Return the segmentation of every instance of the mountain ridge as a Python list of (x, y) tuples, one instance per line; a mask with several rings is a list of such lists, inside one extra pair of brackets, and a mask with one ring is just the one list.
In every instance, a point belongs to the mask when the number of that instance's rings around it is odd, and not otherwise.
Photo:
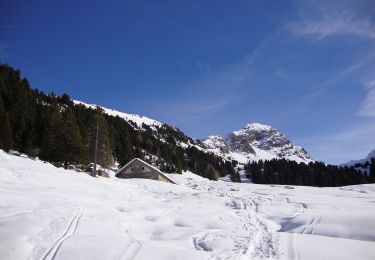
[[(182, 142), (176, 142), (176, 144), (182, 147), (195, 146), (197, 149), (212, 153), (228, 160), (235, 160), (242, 164), (252, 161), (276, 159), (280, 159), (284, 158), (290, 160), (307, 163), (314, 161), (304, 148), (293, 144), (289, 139), (275, 128), (271, 126), (254, 122), (245, 124), (243, 128), (232, 132), (224, 136), (216, 135), (211, 135), (204, 139), (200, 139), (190, 138), (194, 141)], [(106, 114), (113, 116), (118, 116), (129, 122), (134, 122), (138, 129), (143, 129), (144, 124), (148, 126), (157, 133), (159, 128), (165, 125), (179, 130), (178, 128), (148, 117), (136, 114), (131, 114), (108, 108), (94, 104), (90, 104), (76, 100), (72, 100), (76, 104), (81, 104), (87, 107), (94, 108), (98, 106), (103, 109)]]

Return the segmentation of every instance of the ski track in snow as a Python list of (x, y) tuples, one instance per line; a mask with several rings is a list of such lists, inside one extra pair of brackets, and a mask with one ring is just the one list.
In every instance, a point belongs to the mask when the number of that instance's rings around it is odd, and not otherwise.
[(57, 255), (64, 241), (73, 236), (77, 229), (80, 220), (84, 212), (84, 207), (80, 207), (76, 210), (75, 214), (66, 228), (65, 232), (60, 237), (59, 239), (54, 242), (54, 243), (47, 251), (42, 257), (41, 260), (54, 260)]
[(315, 216), (311, 218), (311, 221), (306, 224), (301, 233), (304, 234), (314, 234), (315, 229), (316, 227), (320, 222), (322, 217), (320, 216)]
[(129, 245), (126, 248), (122, 254), (121, 259), (128, 260), (135, 259), (136, 256), (140, 250), (142, 246), (142, 243), (134, 239), (132, 235), (128, 232), (127, 233), (131, 238)]
[(292, 260), (300, 260), (301, 258), (300, 253), (298, 248), (297, 239), (297, 234), (294, 232), (292, 232), (289, 236), (288, 240), (289, 244), (288, 250), (289, 248), (288, 255), (289, 259)]

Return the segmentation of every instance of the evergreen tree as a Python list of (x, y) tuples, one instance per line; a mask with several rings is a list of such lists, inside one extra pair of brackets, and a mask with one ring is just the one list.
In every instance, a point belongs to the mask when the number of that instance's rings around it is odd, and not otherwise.
[(59, 111), (58, 103), (52, 105), (48, 118), (48, 122), (46, 127), (45, 134), (41, 146), (41, 153), (40, 155), (42, 159), (54, 162), (63, 162), (63, 150), (61, 149), (64, 145), (62, 138), (65, 133), (61, 127), (61, 115)]
[(4, 98), (6, 95), (6, 91), (4, 81), (1, 76), (1, 73), (0, 76), (0, 149), (7, 151), (13, 146), (13, 142), (11, 124), (9, 118), (9, 114), (5, 109)]
[(34, 137), (34, 130), (32, 127), (29, 131), (25, 130), (22, 134), (21, 139), (21, 151), (30, 156), (34, 157), (36, 154), (33, 143)]
[(114, 163), (114, 159), (112, 154), (112, 150), (109, 137), (108, 126), (102, 110), (101, 108), (97, 107), (94, 114), (91, 119), (91, 123), (88, 129), (88, 134), (86, 142), (87, 144), (87, 153), (91, 162), (94, 162), (96, 139), (97, 129), (98, 131), (97, 155), (97, 164), (104, 166), (112, 165)]
[(133, 151), (129, 135), (128, 131), (126, 131), (124, 135), (123, 139), (119, 148), (118, 156), (118, 160), (121, 165), (124, 165), (134, 158), (133, 153)]
[(50, 121), (45, 132), (45, 137), (42, 146), (42, 151), (41, 156), (42, 158), (50, 161), (63, 163), (65, 168), (67, 168), (69, 164), (76, 163), (82, 163), (83, 161), (84, 143), (82, 138), (73, 113), (69, 110), (67, 110), (62, 113), (59, 112), (59, 107), (56, 103), (50, 114)]
[(9, 103), (10, 121), (12, 125), (13, 135), (14, 144), (15, 148), (22, 152), (28, 153), (33, 151), (34, 131), (34, 125), (36, 116), (35, 105), (35, 98), (30, 90), (28, 81), (25, 79), (20, 79), (19, 70), (10, 74), (9, 86), (11, 91)]
[(369, 169), (370, 175), (369, 173), (370, 177), (370, 181), (373, 182), (375, 182), (375, 158), (373, 158), (375, 157), (371, 158), (370, 165), (370, 171)]
[(62, 150), (62, 157), (64, 164), (65, 168), (72, 163), (79, 163), (83, 161), (84, 143), (80, 133), (80, 130), (77, 125), (74, 115), (71, 111), (68, 110), (63, 113), (61, 122), (60, 123), (60, 127), (63, 129), (62, 134), (63, 145)]
[[(8, 113), (6, 113), (0, 108), (0, 123), (1, 121), (0, 128), (0, 149), (7, 151), (12, 148), (13, 144), (12, 133), (10, 124), (9, 117)], [(0, 105), (1, 107), (1, 103)]]

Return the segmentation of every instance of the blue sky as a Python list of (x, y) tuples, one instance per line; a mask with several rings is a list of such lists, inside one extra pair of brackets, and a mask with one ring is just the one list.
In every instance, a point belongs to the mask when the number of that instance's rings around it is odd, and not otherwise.
[(224, 134), (240, 128), (249, 122), (258, 122), (271, 125), (287, 135), (293, 142), (306, 148), (314, 159), (334, 163), (339, 163), (363, 157), (375, 147), (375, 4), (372, 0), (336, 1), (100, 1), (15, 1), (2, 4), (2, 15), (0, 19), (0, 60), (20, 69), (34, 87), (46, 92), (67, 93), (73, 98), (90, 103), (95, 103), (122, 111), (144, 115), (177, 126), (192, 137), (201, 138), (214, 134)]

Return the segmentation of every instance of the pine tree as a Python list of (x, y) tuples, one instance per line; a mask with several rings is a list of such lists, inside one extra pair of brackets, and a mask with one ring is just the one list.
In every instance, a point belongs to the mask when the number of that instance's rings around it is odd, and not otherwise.
[(34, 134), (34, 125), (36, 116), (35, 105), (35, 98), (30, 90), (29, 84), (26, 79), (20, 79), (19, 71), (14, 71), (10, 73), (11, 77), (9, 81), (11, 96), (9, 113), (10, 121), (12, 125), (13, 135), (14, 144), (15, 148), (22, 152), (28, 153), (33, 151), (33, 142), (35, 138)]
[(84, 144), (78, 127), (73, 113), (68, 110), (63, 113), (61, 122), (60, 123), (60, 127), (63, 129), (62, 134), (63, 145), (62, 150), (62, 160), (66, 169), (70, 163), (78, 163), (83, 161)]
[(0, 128), (0, 149), (7, 151), (12, 148), (13, 144), (12, 133), (10, 124), (9, 117), (8, 113), (4, 113), (4, 111), (1, 111), (1, 107), (0, 109), (0, 123), (1, 121)]
[(112, 153), (112, 148), (110, 142), (107, 122), (104, 116), (102, 109), (101, 110), (98, 106), (94, 114), (91, 119), (91, 122), (89, 128), (86, 142), (87, 146), (87, 153), (89, 157), (89, 161), (93, 162), (94, 160), (95, 147), (96, 135), (96, 130), (98, 126), (98, 135), (97, 158), (97, 164), (104, 166), (112, 165), (114, 163), (114, 159)]
[(34, 134), (34, 130), (32, 127), (29, 131), (25, 130), (22, 135), (21, 138), (21, 151), (28, 155), (32, 157), (34, 157), (36, 154), (35, 150), (33, 146)]
[(121, 147), (119, 153), (119, 157), (118, 159), (121, 165), (125, 165), (128, 162), (134, 158), (133, 153), (132, 145), (131, 144), (128, 131), (126, 131), (125, 134), (123, 142), (121, 143)]
[(375, 158), (373, 158), (375, 157), (371, 158), (370, 165), (370, 180), (371, 182), (375, 182)]
[(73, 113), (69, 109), (61, 113), (59, 111), (59, 105), (54, 104), (49, 117), (50, 121), (45, 132), (45, 137), (43, 140), (41, 157), (47, 160), (64, 163), (65, 169), (70, 164), (83, 162), (84, 143), (82, 138)]
[(13, 144), (12, 132), (11, 125), (9, 118), (9, 113), (5, 111), (5, 106), (4, 102), (3, 97), (6, 93), (5, 85), (0, 75), (0, 149), (7, 151), (12, 148)]
[(43, 139), (41, 146), (41, 153), (40, 155), (42, 159), (54, 162), (62, 162), (63, 152), (61, 148), (64, 145), (62, 139), (63, 133), (63, 129), (61, 129), (61, 115), (59, 111), (59, 108), (57, 104), (53, 104), (48, 119), (49, 120), (45, 131), (45, 136)]

